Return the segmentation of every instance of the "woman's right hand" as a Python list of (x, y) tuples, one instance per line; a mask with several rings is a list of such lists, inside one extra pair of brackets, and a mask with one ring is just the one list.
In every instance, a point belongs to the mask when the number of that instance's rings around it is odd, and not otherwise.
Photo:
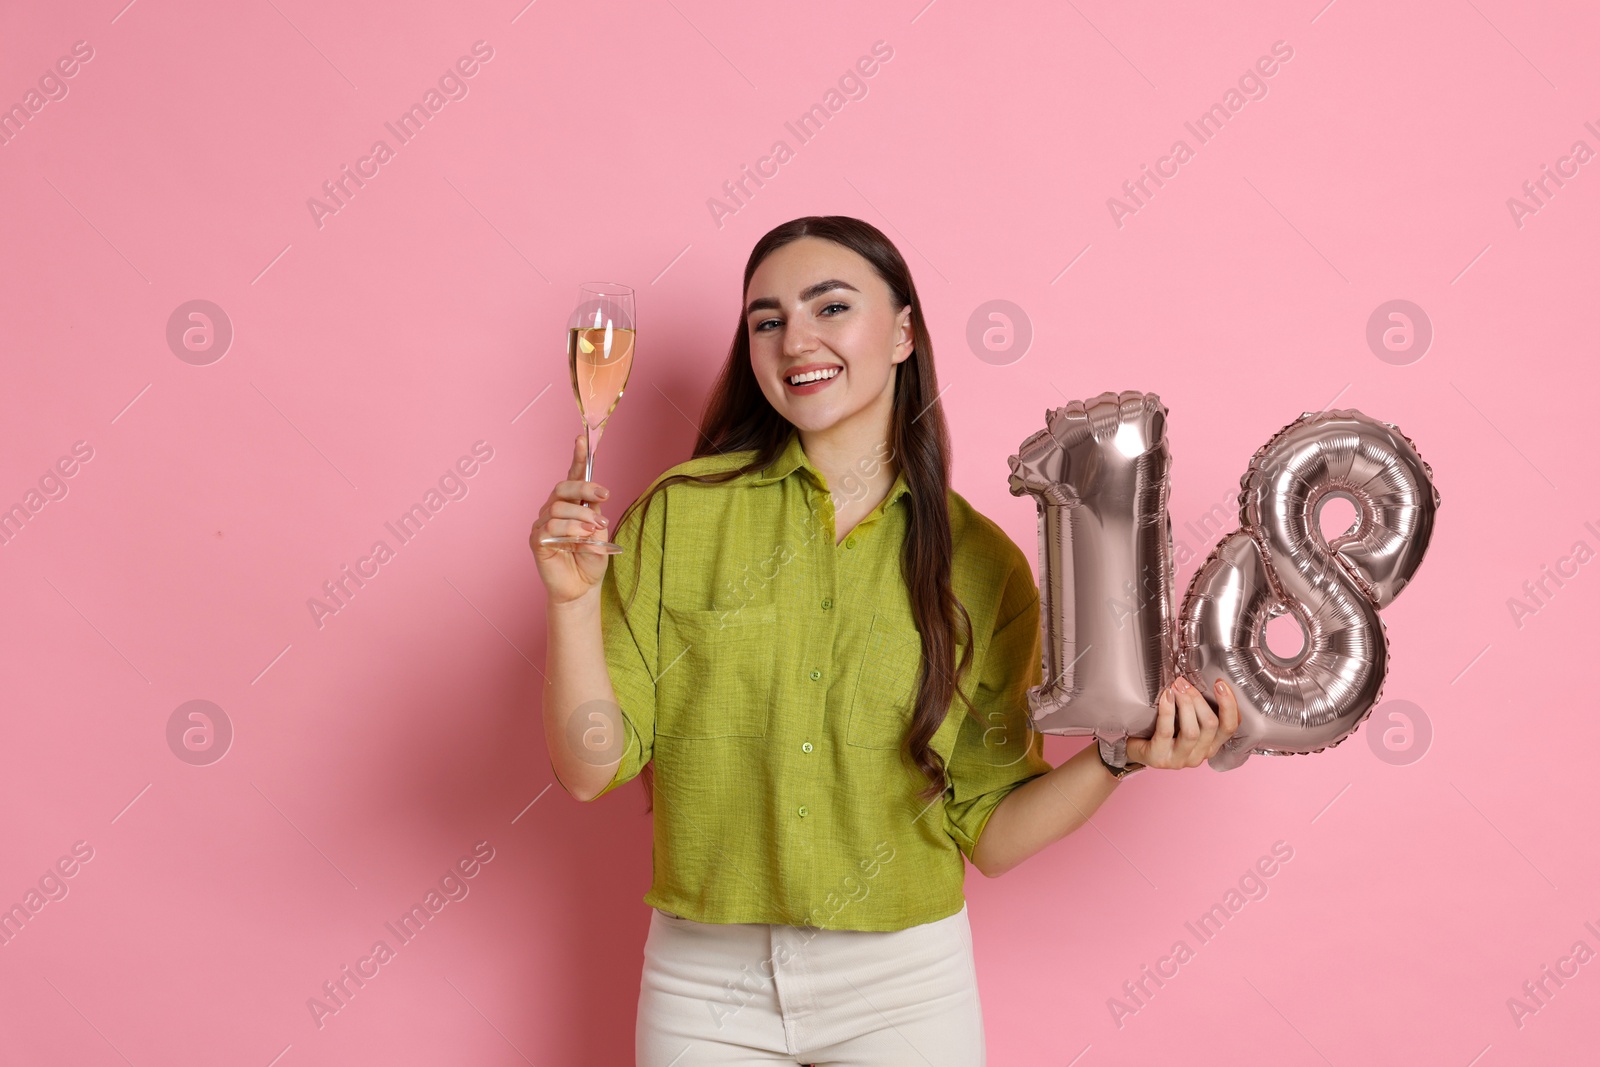
[(567, 479), (556, 483), (536, 518), (530, 537), (530, 543), (550, 604), (562, 604), (577, 600), (597, 589), (606, 571), (608, 554), (600, 549), (581, 546), (541, 545), (540, 538), (547, 535), (593, 537), (603, 540), (610, 536), (608, 521), (600, 512), (601, 502), (609, 496), (609, 490), (595, 482), (584, 481), (586, 441), (585, 434), (578, 434)]

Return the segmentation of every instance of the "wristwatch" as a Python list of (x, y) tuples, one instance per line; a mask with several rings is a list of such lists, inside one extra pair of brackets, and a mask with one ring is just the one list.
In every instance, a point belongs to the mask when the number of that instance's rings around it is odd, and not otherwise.
[(1127, 762), (1121, 767), (1115, 766), (1107, 761), (1103, 750), (1098, 753), (1102, 763), (1115, 779), (1120, 780), (1138, 771), (1146, 768), (1144, 764), (1133, 762)]

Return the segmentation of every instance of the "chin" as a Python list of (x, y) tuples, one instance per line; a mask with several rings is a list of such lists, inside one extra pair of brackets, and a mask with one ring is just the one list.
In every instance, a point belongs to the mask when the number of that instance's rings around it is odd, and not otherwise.
[(785, 414), (786, 420), (797, 429), (812, 433), (822, 432), (827, 430), (840, 421), (840, 417), (831, 413), (820, 415), (814, 412), (798, 418), (791, 414)]

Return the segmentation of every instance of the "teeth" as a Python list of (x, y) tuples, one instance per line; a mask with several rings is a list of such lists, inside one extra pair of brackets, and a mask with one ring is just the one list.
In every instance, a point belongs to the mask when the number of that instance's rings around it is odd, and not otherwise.
[(824, 370), (820, 370), (790, 377), (788, 380), (791, 384), (798, 385), (833, 377), (838, 373), (840, 368), (835, 367)]

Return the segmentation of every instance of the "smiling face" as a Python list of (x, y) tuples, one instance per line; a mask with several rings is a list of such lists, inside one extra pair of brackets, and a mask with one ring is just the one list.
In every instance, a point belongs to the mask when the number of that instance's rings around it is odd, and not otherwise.
[(760, 387), (776, 411), (803, 432), (825, 431), (848, 421), (863, 420), (886, 427), (892, 410), (896, 367), (913, 353), (910, 306), (896, 310), (890, 289), (866, 259), (850, 249), (827, 239), (805, 236), (785, 244), (764, 259), (753, 274), (746, 295), (751, 365)]

